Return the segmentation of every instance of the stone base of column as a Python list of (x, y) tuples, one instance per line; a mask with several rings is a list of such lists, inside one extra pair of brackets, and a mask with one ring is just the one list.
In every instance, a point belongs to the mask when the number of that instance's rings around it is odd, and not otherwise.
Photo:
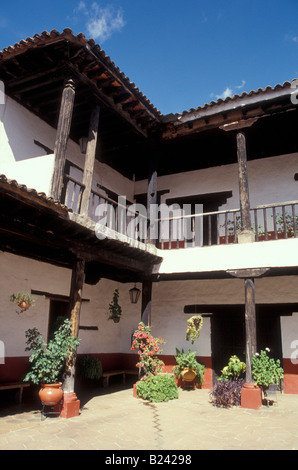
[(245, 231), (243, 231), (238, 234), (238, 243), (240, 244), (249, 243), (253, 243), (255, 240), (255, 236), (253, 232), (254, 231), (247, 230)]
[(79, 400), (74, 392), (64, 392), (63, 399), (63, 403), (60, 415), (61, 418), (72, 418), (74, 417), (79, 416), (80, 404), (80, 400)]
[(262, 393), (260, 388), (252, 383), (245, 383), (241, 391), (241, 408), (245, 408), (258, 410), (262, 405)]

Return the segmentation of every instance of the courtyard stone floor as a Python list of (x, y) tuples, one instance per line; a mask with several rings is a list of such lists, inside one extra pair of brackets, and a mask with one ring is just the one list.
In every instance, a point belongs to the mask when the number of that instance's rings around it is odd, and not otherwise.
[(298, 395), (277, 394), (277, 403), (269, 407), (263, 406), (258, 410), (245, 409), (238, 407), (227, 409), (213, 407), (209, 400), (209, 390), (194, 390), (188, 391), (179, 389), (179, 398), (165, 403), (149, 403), (133, 397), (132, 386), (113, 384), (107, 388), (92, 389), (89, 393), (76, 394), (81, 401), (81, 411), (78, 417), (67, 419), (52, 416), (42, 417), (40, 403), (30, 404), (24, 403), (20, 405), (9, 404), (0, 408), (0, 450), (62, 450), (141, 451), (169, 451), (222, 450), (298, 450)]

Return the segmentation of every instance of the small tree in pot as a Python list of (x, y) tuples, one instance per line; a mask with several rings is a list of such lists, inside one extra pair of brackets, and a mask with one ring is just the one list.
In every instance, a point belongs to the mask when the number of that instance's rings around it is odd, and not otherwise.
[[(25, 351), (32, 351), (29, 361), (31, 365), (31, 369), (24, 378), (24, 381), (30, 382), (43, 386), (39, 393), (42, 402), (46, 404), (54, 404), (55, 400), (57, 403), (61, 400), (63, 393), (61, 386), (61, 381), (67, 359), (71, 356), (75, 356), (77, 348), (81, 341), (72, 335), (71, 323), (67, 318), (54, 333), (53, 338), (46, 344), (37, 328), (29, 329), (25, 332), (27, 346)], [(48, 390), (50, 397), (44, 396)]]

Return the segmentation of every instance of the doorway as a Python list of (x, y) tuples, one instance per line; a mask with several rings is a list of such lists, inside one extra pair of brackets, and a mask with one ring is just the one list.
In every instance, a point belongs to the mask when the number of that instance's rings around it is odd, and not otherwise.
[(48, 326), (48, 341), (53, 338), (54, 333), (60, 326), (66, 318), (69, 318), (69, 301), (67, 300), (58, 300), (50, 299), (49, 323)]
[[(245, 318), (244, 314), (245, 310), (245, 305), (227, 305), (223, 306), (213, 306), (211, 320), (211, 349), (213, 373), (213, 381), (221, 375), (221, 371), (228, 363), (229, 359), (232, 355), (236, 355), (241, 361), (245, 362)], [(257, 352), (268, 347), (270, 350), (270, 357), (282, 360), (282, 346), (281, 335), (280, 316), (284, 314), (283, 306), (266, 304), (258, 304), (256, 310)]]

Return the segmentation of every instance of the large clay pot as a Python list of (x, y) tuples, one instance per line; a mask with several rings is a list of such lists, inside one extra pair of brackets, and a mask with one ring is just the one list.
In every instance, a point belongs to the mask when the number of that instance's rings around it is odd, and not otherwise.
[(190, 382), (194, 380), (196, 376), (196, 374), (192, 369), (186, 368), (181, 372), (182, 381)]
[(51, 384), (42, 384), (41, 388), (39, 392), (39, 397), (43, 404), (48, 405), (54, 405), (60, 402), (63, 396), (62, 384), (60, 381), (59, 383)]

